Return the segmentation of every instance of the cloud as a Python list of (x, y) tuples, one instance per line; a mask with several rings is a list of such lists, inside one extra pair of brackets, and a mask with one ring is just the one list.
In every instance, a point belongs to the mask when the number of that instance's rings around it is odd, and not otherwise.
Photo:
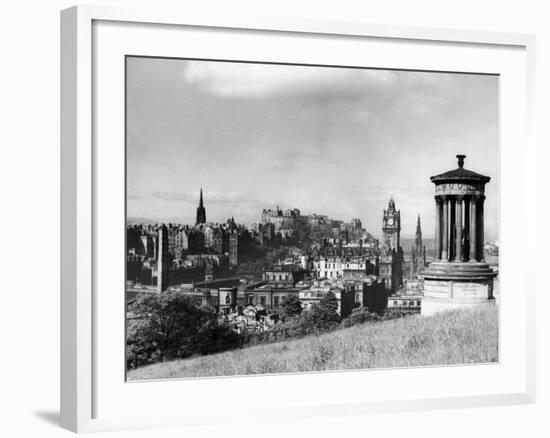
[(400, 99), (397, 106), (397, 110), (402, 113), (418, 116), (422, 117), (433, 113), (442, 109), (449, 104), (448, 100), (440, 96), (431, 95), (426, 92), (422, 92), (416, 91), (417, 92), (412, 92), (405, 95)]
[(355, 119), (361, 122), (366, 122), (372, 120), (375, 116), (372, 111), (369, 111), (365, 109), (360, 109), (355, 112)]
[[(494, 77), (423, 72), (388, 71), (182, 60), (143, 60), (133, 64), (147, 63), (148, 69), (130, 68), (129, 106), (128, 193), (141, 195), (142, 199), (128, 202), (129, 212), (136, 216), (158, 215), (167, 218), (189, 213), (192, 222), (201, 186), (229, 194), (205, 191), (204, 196), (209, 219), (221, 220), (233, 215), (240, 220), (257, 220), (262, 208), (277, 205), (300, 208), (305, 212), (318, 212), (340, 217), (360, 216), (367, 226), (379, 233), (382, 212), (392, 194), (403, 213), (404, 228), (414, 234), (416, 214), (420, 212), (428, 230), (433, 224), (433, 187), (428, 177), (454, 167), (456, 152), (466, 152), (474, 170), (494, 176), (498, 162), (498, 80)], [(498, 217), (498, 211), (487, 204), (487, 216)]]
[(338, 68), (324, 68), (305, 66), (270, 64), (215, 62), (204, 62), (195, 61), (186, 63), (182, 75), (189, 84), (198, 86), (204, 90), (216, 95), (230, 97), (265, 97), (283, 94), (304, 95), (311, 94), (322, 95), (326, 93), (354, 93), (359, 88), (367, 89), (390, 85), (398, 79), (399, 75), (397, 71), (385, 70)]

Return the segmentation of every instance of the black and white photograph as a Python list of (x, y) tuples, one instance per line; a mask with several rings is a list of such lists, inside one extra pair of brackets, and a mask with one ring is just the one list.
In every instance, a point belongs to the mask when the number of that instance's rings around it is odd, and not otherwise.
[(550, 233), (545, 232), (550, 187), (548, 117), (550, 110), (550, 28), (544, 2), (394, 0), (390, 2), (307, 0), (252, 1), (98, 0), (81, 3), (30, 0), (3, 4), (2, 135), (3, 238), (2, 407), (1, 436), (54, 438), (77, 434), (114, 437), (302, 438), (405, 438), (545, 437), (549, 435), (550, 390), (549, 295), (546, 277)]
[(242, 61), (125, 56), (126, 213), (126, 274), (125, 295), (126, 343), (125, 352), (127, 381), (252, 375), (499, 363), (499, 237), (500, 215), (499, 120), (499, 75), (452, 72), (398, 70), (345, 66), (277, 64)]

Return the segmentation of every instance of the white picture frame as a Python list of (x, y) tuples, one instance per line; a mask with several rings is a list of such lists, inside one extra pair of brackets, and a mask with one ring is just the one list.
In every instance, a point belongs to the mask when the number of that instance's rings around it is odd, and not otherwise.
[[(532, 130), (534, 102), (534, 67), (535, 39), (532, 35), (421, 28), (354, 23), (322, 22), (295, 18), (284, 19), (249, 17), (237, 13), (233, 16), (199, 15), (191, 11), (134, 10), (92, 6), (77, 6), (61, 12), (61, 346), (61, 426), (76, 432), (203, 424), (207, 421), (206, 406), (199, 401), (196, 412), (186, 415), (183, 407), (175, 406), (169, 412), (160, 404), (150, 416), (132, 415), (130, 411), (108, 409), (109, 415), (101, 415), (105, 391), (102, 381), (106, 365), (98, 352), (102, 347), (102, 331), (97, 328), (97, 314), (106, 301), (97, 301), (99, 237), (102, 232), (98, 213), (104, 191), (97, 186), (98, 168), (106, 157), (97, 155), (94, 144), (100, 134), (93, 127), (100, 117), (95, 89), (100, 72), (95, 64), (102, 42), (94, 27), (98, 23), (130, 23), (136, 33), (140, 26), (154, 26), (156, 30), (181, 27), (200, 30), (204, 33), (218, 29), (232, 29), (254, 38), (263, 31), (296, 37), (319, 36), (347, 36), (354, 40), (368, 39), (389, 41), (410, 46), (431, 44), (473, 48), (482, 46), (488, 50), (513, 53), (519, 76), (514, 80), (525, 81), (515, 97), (521, 105), (517, 131), (503, 133), (503, 145), (521, 141), (524, 156), (518, 169), (519, 185), (505, 178), (508, 167), (514, 165), (511, 146), (507, 146), (502, 160), (503, 176), (501, 195), (504, 206), (500, 213), (507, 217), (507, 197), (519, 197), (526, 203), (535, 196), (535, 147)], [(315, 397), (316, 401), (301, 399), (298, 404), (278, 407), (279, 411), (297, 418), (332, 415), (361, 415), (366, 413), (530, 403), (535, 401), (535, 288), (533, 267), (521, 265), (525, 270), (525, 280), (521, 286), (516, 347), (520, 346), (518, 367), (508, 373), (515, 386), (489, 389), (485, 393), (459, 392), (418, 397), (413, 393), (374, 399), (351, 398), (345, 391), (333, 399)], [(278, 377), (239, 377), (231, 379), (212, 379), (155, 384), (129, 384), (134, 388), (144, 388), (144, 399), (170, 391), (170, 385), (186, 384), (190, 391), (213, 390), (217, 384), (229, 388), (241, 379), (243, 385), (260, 384), (273, 387), (305, 380), (314, 388), (316, 376), (293, 375)], [(398, 370), (395, 379), (444, 377), (451, 371), (424, 370)], [(342, 373), (322, 378), (330, 385), (367, 379), (364, 373)], [(464, 379), (479, 374), (484, 381), (499, 369), (462, 368)], [(239, 408), (225, 413), (222, 408), (214, 406), (217, 422), (230, 422)], [(510, 222), (527, 220), (535, 215), (534, 210), (518, 208)], [(504, 249), (502, 282), (513, 282), (506, 274), (506, 264), (515, 262)], [(269, 418), (269, 411), (259, 408), (247, 411), (249, 417)], [(512, 247), (515, 243), (506, 231), (512, 224), (504, 223), (501, 240)], [(500, 318), (504, 328), (510, 324), (510, 317), (503, 314)], [(142, 389), (132, 389), (133, 398)], [(504, 361), (497, 365), (504, 369), (508, 364)], [(113, 392), (113, 404), (120, 403)], [(498, 66), (490, 72), (500, 74)], [(399, 68), (398, 63), (389, 67)]]

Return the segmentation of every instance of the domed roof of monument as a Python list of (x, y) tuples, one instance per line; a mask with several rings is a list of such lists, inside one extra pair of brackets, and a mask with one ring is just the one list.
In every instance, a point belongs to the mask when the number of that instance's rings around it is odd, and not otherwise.
[(467, 157), (464, 155), (457, 155), (458, 162), (458, 166), (456, 169), (437, 175), (431, 177), (430, 180), (436, 184), (442, 183), (459, 182), (465, 182), (486, 183), (490, 181), (490, 177), (486, 176), (464, 168), (464, 159)]

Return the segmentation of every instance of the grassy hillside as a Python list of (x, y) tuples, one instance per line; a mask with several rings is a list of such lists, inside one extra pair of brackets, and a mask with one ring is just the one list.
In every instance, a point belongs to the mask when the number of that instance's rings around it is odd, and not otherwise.
[(498, 359), (498, 310), (495, 305), (484, 309), (453, 311), (429, 317), (412, 316), (396, 320), (363, 324), (319, 335), (284, 342), (262, 345), (206, 356), (155, 364), (129, 371), (127, 379), (132, 380), (276, 373), (353, 369), (496, 362)]

